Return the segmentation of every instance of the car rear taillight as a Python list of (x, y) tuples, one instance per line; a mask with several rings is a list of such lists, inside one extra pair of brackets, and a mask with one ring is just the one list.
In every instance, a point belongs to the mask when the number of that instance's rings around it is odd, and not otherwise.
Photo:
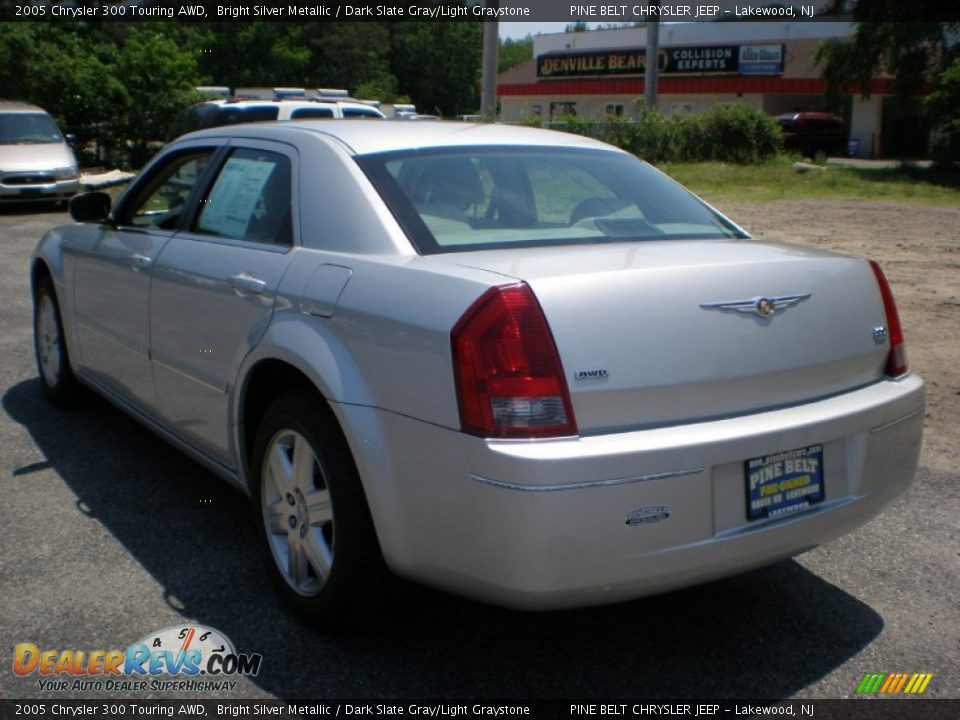
[(868, 261), (874, 274), (882, 297), (890, 342), (890, 347), (885, 370), (886, 374), (895, 377), (905, 374), (908, 369), (907, 356), (905, 342), (897, 309), (889, 284), (879, 264), (873, 260)]
[(483, 437), (508, 438), (538, 438), (576, 435), (577, 431), (567, 386), (555, 343), (539, 303), (527, 284), (519, 283), (490, 288), (466, 311), (451, 332), (455, 381), (463, 431)]

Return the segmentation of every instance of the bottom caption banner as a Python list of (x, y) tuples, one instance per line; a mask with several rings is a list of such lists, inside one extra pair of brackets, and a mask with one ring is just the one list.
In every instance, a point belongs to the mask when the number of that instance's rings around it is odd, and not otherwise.
[(578, 718), (598, 716), (609, 717), (666, 717), (670, 716), (760, 718), (772, 716), (807, 717), (823, 720), (874, 720), (940, 720), (947, 717), (960, 717), (960, 700), (937, 700), (913, 698), (904, 700), (878, 700), (860, 698), (847, 700), (763, 701), (628, 701), (609, 702), (565, 700), (497, 701), (455, 701), (446, 702), (407, 700), (293, 700), (289, 701), (257, 700), (112, 700), (108, 701), (64, 699), (53, 701), (0, 699), (0, 718), (133, 718), (151, 716), (184, 718), (271, 717), (292, 718), (398, 716), (421, 718), (483, 717), (488, 718)]

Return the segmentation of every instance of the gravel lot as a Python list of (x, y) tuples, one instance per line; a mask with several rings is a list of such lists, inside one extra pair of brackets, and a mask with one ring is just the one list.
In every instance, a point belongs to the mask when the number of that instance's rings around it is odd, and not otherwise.
[(874, 257), (886, 267), (904, 321), (912, 366), (928, 383), (927, 435), (915, 486), (883, 515), (846, 538), (779, 565), (709, 585), (607, 608), (535, 615), (504, 611), (399, 583), (383, 615), (352, 636), (320, 636), (285, 613), (268, 584), (248, 524), (246, 499), (106, 404), (94, 399), (83, 409), (55, 413), (42, 398), (32, 357), (27, 269), (30, 252), (44, 230), (67, 219), (64, 213), (0, 208), (0, 320), (0, 480), (4, 493), (0, 516), (0, 698), (131, 697), (132, 693), (51, 693), (12, 673), (12, 646), (29, 641), (44, 649), (120, 649), (158, 629), (195, 622), (223, 630), (241, 652), (263, 653), (263, 671), (220, 697), (627, 698), (849, 698), (865, 672), (933, 672), (927, 696), (960, 698), (960, 472), (960, 210), (851, 201), (787, 201), (767, 204), (720, 203), (720, 207), (761, 238), (804, 243)]

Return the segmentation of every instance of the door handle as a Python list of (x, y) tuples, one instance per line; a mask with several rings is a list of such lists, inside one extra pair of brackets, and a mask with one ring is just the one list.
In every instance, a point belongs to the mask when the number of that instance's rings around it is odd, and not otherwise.
[(254, 294), (262, 294), (266, 287), (266, 282), (247, 273), (241, 273), (227, 278), (228, 284), (239, 291)]
[(148, 269), (152, 263), (152, 258), (139, 253), (137, 253), (129, 257), (131, 264), (131, 268), (136, 272), (142, 269)]

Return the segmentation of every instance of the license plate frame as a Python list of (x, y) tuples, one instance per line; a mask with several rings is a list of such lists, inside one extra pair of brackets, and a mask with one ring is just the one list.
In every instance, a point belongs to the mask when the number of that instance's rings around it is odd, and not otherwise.
[(751, 522), (795, 514), (822, 502), (825, 497), (823, 451), (823, 446), (819, 444), (797, 449), (784, 451), (744, 461), (744, 474), (746, 497), (746, 518)]

